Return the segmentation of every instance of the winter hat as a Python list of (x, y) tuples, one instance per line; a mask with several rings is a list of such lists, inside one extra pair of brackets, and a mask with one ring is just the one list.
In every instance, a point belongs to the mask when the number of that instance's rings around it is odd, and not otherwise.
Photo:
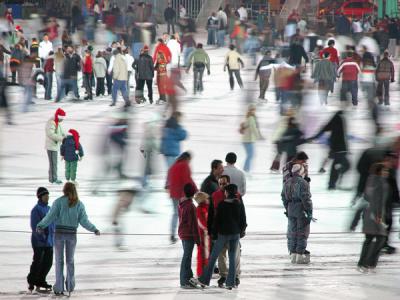
[(23, 33), (23, 30), (21, 26), (19, 25), (18, 24), (15, 28), (15, 30), (20, 32)]
[(149, 46), (148, 45), (144, 45), (143, 50), (143, 52), (148, 52), (149, 50)]
[(41, 199), (41, 197), (47, 194), (49, 194), (49, 191), (44, 187), (40, 187), (37, 189), (37, 193), (36, 194), (38, 199)]
[(68, 132), (72, 135), (75, 142), (75, 147), (76, 151), (75, 152), (77, 153), (79, 149), (79, 138), (80, 138), (79, 134), (76, 130), (72, 129), (71, 128)]
[(292, 174), (300, 174), (298, 175), (303, 176), (305, 171), (303, 166), (300, 164), (294, 164), (291, 170), (292, 172)]
[(63, 109), (59, 108), (58, 108), (55, 113), (55, 117), (54, 119), (56, 126), (56, 128), (58, 128), (58, 124), (60, 119), (64, 119), (64, 118), (66, 115), (65, 111)]
[(206, 203), (209, 198), (208, 194), (203, 192), (198, 192), (194, 195), (194, 199), (198, 204), (202, 203)]

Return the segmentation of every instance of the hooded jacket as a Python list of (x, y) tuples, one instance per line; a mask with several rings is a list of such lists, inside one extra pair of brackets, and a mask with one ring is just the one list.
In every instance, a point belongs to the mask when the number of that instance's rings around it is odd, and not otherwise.
[(191, 198), (183, 198), (180, 202), (178, 207), (179, 221), (178, 234), (181, 240), (194, 240), (196, 244), (200, 244), (200, 238), (198, 230), (198, 226), (196, 214), (196, 208)]
[(191, 176), (191, 172), (188, 160), (178, 160), (171, 166), (168, 172), (167, 181), (167, 187), (170, 193), (170, 197), (173, 199), (180, 199), (184, 197), (184, 193), (183, 189), (186, 184), (191, 183), (194, 187), (197, 192), (197, 188)]
[(171, 117), (166, 123), (162, 133), (160, 151), (163, 155), (177, 157), (181, 152), (180, 146), (180, 142), (187, 138), (187, 132), (182, 126), (177, 123), (176, 119)]
[(79, 142), (78, 150), (76, 150), (76, 144), (74, 139), (72, 135), (68, 135), (63, 141), (61, 147), (60, 155), (68, 162), (78, 161), (80, 157), (83, 157), (84, 155), (83, 149), (80, 143)]

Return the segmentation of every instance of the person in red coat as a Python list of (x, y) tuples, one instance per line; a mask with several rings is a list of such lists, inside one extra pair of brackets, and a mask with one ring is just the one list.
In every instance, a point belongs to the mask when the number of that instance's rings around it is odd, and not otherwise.
[(162, 39), (161, 38), (159, 39), (153, 55), (153, 62), (156, 63), (157, 61), (158, 56), (159, 52), (162, 52), (167, 62), (167, 64), (170, 63), (172, 55), (169, 49)]
[(169, 190), (170, 198), (172, 199), (173, 209), (173, 214), (171, 222), (171, 234), (170, 239), (172, 243), (176, 243), (177, 240), (175, 236), (178, 220), (178, 208), (179, 200), (185, 196), (184, 191), (184, 186), (190, 182), (194, 187), (197, 193), (197, 187), (192, 178), (191, 175), (190, 165), (191, 155), (189, 152), (183, 152), (177, 159), (175, 163), (169, 169), (167, 178), (166, 189)]
[(209, 204), (209, 197), (207, 193), (199, 192), (195, 194), (194, 198), (198, 205), (196, 211), (200, 241), (200, 243), (197, 248), (198, 249), (197, 260), (197, 276), (200, 277), (203, 273), (204, 268), (207, 266), (210, 253), (211, 249), (211, 242), (207, 227), (208, 214)]
[(50, 100), (52, 97), (51, 92), (52, 90), (53, 74), (55, 70), (54, 69), (54, 52), (52, 51), (50, 51), (48, 56), (45, 61), (44, 69), (45, 77), (45, 100)]
[(329, 60), (333, 63), (335, 64), (336, 70), (339, 65), (339, 59), (338, 52), (336, 48), (334, 48), (335, 44), (335, 41), (333, 40), (329, 40), (328, 43), (328, 47), (324, 48), (319, 54), (321, 59), (322, 58), (323, 58), (325, 53), (329, 53)]
[(86, 50), (85, 52), (85, 56), (82, 63), (83, 67), (82, 66), (84, 85), (86, 90), (87, 96), (83, 99), (88, 100), (92, 100), (93, 98), (92, 91), (93, 81), (92, 83), (93, 73), (93, 61), (90, 50)]

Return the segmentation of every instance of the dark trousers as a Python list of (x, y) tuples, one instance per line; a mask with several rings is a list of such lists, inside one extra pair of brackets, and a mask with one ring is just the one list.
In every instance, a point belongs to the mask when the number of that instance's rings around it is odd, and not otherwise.
[(107, 91), (108, 95), (111, 95), (112, 93), (112, 75), (108, 74), (108, 73), (107, 71), (106, 77)]
[(138, 79), (137, 88), (136, 86), (137, 95), (139, 98), (143, 98), (144, 92), (144, 85), (146, 84), (148, 91), (148, 97), (151, 104), (153, 101), (153, 91), (152, 87), (153, 83), (153, 80)]
[(270, 77), (269, 75), (267, 76), (260, 76), (260, 80), (259, 84), (260, 92), (259, 98), (261, 99), (265, 99), (265, 94), (268, 88), (269, 84)]
[(240, 70), (233, 70), (229, 69), (229, 81), (231, 90), (235, 89), (234, 88), (234, 76), (235, 76), (239, 86), (241, 87), (239, 88), (243, 88), (243, 83), (240, 74)]
[(194, 66), (193, 68), (194, 80), (193, 85), (194, 83), (194, 93), (196, 93), (198, 91), (202, 92), (204, 90), (203, 85), (203, 76), (205, 68), (205, 66), (203, 65), (201, 66)]
[(390, 105), (389, 98), (389, 80), (379, 80), (378, 83), (376, 92), (379, 102), (380, 106), (381, 105), (384, 103), (386, 105)]
[(355, 106), (359, 105), (358, 104), (358, 84), (356, 80), (354, 81), (342, 81), (342, 86), (340, 92), (340, 101), (347, 101), (347, 93), (351, 93), (352, 100), (352, 104)]
[(96, 80), (96, 96), (103, 95), (105, 94), (105, 79), (104, 77), (102, 78), (97, 77)]
[(53, 76), (53, 72), (49, 72), (45, 73), (45, 100), (50, 100), (51, 98), (52, 90)]
[[(385, 243), (386, 239), (386, 236), (374, 235), (365, 234), (365, 240), (363, 244), (358, 265), (359, 266), (367, 267), (371, 267), (376, 268), (379, 257), (380, 252)], [(373, 241), (374, 237), (376, 239), (374, 243)]]
[(46, 277), (50, 270), (52, 266), (53, 258), (53, 247), (34, 247), (33, 250), (34, 251), (33, 260), (30, 268), (30, 272), (27, 277), (28, 283), (34, 285), (41, 285), (46, 283)]
[(84, 85), (87, 95), (90, 98), (88, 99), (92, 99), (93, 95), (92, 94), (93, 78), (93, 74), (91, 73), (83, 73), (83, 77)]
[(193, 276), (193, 272), (191, 266), (192, 259), (192, 255), (195, 243), (193, 239), (189, 240), (182, 240), (183, 253), (180, 270), (180, 285), (182, 286), (186, 285)]
[(350, 169), (350, 164), (346, 156), (346, 155), (345, 151), (344, 153), (334, 153), (329, 157), (333, 159), (330, 175), (329, 182), (329, 188), (336, 188), (336, 184), (340, 176), (341, 176)]
[(173, 20), (167, 20), (167, 30), (168, 34), (170, 34), (170, 30), (172, 26), (172, 32), (174, 35), (175, 31), (175, 25)]

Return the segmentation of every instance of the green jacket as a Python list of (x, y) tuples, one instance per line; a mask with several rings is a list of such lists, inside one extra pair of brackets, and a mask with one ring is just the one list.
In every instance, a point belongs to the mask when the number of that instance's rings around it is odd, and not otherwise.
[(244, 132), (242, 138), (242, 142), (247, 143), (253, 143), (260, 139), (261, 137), (257, 124), (256, 118), (253, 116), (247, 117), (243, 125), (244, 127)]
[(191, 54), (188, 60), (189, 64), (187, 68), (187, 70), (189, 70), (192, 64), (201, 63), (205, 64), (206, 67), (209, 72), (210, 70), (210, 60), (208, 55), (204, 49), (195, 49)]
[(85, 209), (84, 204), (79, 200), (76, 205), (69, 208), (68, 199), (65, 195), (55, 200), (49, 212), (37, 225), (37, 227), (42, 229), (47, 227), (53, 222), (55, 222), (56, 230), (71, 231), (76, 231), (79, 224), (89, 231), (93, 232), (97, 231), (96, 226), (91, 223), (88, 219)]

